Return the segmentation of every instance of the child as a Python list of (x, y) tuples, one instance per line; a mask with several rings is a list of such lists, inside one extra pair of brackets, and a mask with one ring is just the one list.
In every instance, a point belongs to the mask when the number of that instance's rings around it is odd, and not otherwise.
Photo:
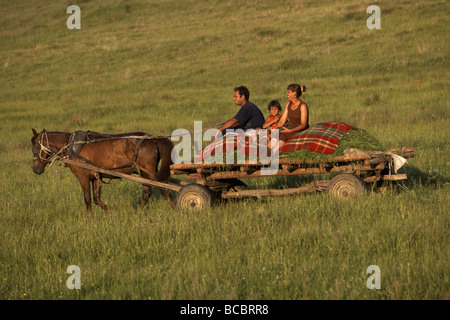
[(263, 125), (263, 129), (267, 129), (268, 128), (272, 130), (277, 128), (278, 126), (278, 121), (280, 120), (281, 106), (278, 100), (272, 100), (268, 105), (268, 110), (270, 111), (270, 115), (269, 116)]

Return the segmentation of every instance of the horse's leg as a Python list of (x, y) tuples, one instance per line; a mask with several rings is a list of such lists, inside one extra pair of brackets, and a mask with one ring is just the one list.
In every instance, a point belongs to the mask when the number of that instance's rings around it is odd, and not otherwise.
[(90, 180), (88, 175), (79, 175), (78, 173), (77, 177), (81, 186), (83, 190), (84, 196), (84, 200), (86, 207), (88, 217), (92, 217), (92, 212), (91, 199)]
[[(142, 209), (145, 206), (149, 199), (152, 194), (152, 188), (148, 186), (143, 185), (143, 194), (141, 204)], [(157, 188), (164, 197), (166, 198), (170, 205), (173, 210), (175, 208), (175, 204), (173, 199), (172, 198), (170, 191), (165, 189)], [(149, 172), (141, 171), (141, 176), (144, 178), (157, 181), (155, 178), (155, 174), (149, 174)]]
[[(141, 167), (140, 174), (144, 178), (156, 181), (162, 181), (168, 178), (170, 174), (171, 152), (172, 148), (166, 148), (166, 145), (163, 143), (160, 145), (153, 141), (148, 142), (143, 144), (139, 152), (139, 159), (145, 159), (137, 164)], [(157, 188), (160, 192), (168, 201), (172, 209), (175, 208), (175, 204), (172, 198), (171, 194), (169, 190)], [(164, 165), (162, 164), (161, 168), (162, 172), (158, 172), (157, 168), (159, 160), (164, 160)], [(144, 206), (148, 199), (144, 199), (144, 195), (143, 196), (142, 204), (143, 202)], [(159, 147), (164, 151), (162, 155), (160, 155), (160, 152)], [(170, 140), (168, 140), (169, 146), (173, 147)], [(146, 189), (144, 187), (144, 194)]]
[(163, 196), (165, 196), (165, 197), (169, 203), (169, 204), (173, 210), (175, 208), (175, 204), (170, 192), (170, 190), (164, 189), (162, 189), (158, 188), (158, 189)]
[(101, 194), (101, 185), (102, 183), (100, 179), (98, 178), (92, 181), (94, 194), (94, 203), (99, 206), (104, 210), (108, 212), (109, 208), (106, 204), (102, 202), (100, 198)]
[(144, 207), (147, 203), (149, 199), (152, 194), (152, 187), (144, 185), (142, 185), (143, 187), (143, 191), (141, 203), (141, 208), (145, 208)]

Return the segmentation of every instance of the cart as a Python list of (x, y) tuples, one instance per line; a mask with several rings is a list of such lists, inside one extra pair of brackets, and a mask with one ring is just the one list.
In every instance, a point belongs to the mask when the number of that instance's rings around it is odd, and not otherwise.
[(182, 208), (201, 208), (211, 206), (216, 198), (228, 199), (233, 198), (295, 195), (303, 193), (309, 193), (325, 191), (332, 196), (342, 198), (363, 193), (367, 185), (378, 186), (384, 181), (398, 181), (407, 179), (407, 175), (403, 173), (397, 173), (393, 165), (395, 154), (405, 159), (414, 157), (414, 148), (402, 148), (400, 149), (392, 149), (388, 152), (380, 152), (364, 154), (356, 156), (341, 156), (328, 159), (312, 160), (313, 159), (297, 161), (286, 159), (279, 159), (279, 170), (273, 176), (289, 176), (310, 175), (314, 176), (333, 173), (338, 173), (331, 180), (314, 179), (311, 183), (306, 183), (297, 188), (277, 189), (248, 189), (247, 185), (239, 179), (248, 178), (267, 177), (261, 169), (265, 166), (260, 163), (226, 164), (177, 164), (171, 165), (171, 175), (183, 175), (190, 183), (182, 187), (177, 193), (176, 201), (178, 206)]
[(367, 185), (377, 186), (382, 181), (399, 181), (407, 179), (407, 174), (397, 172), (394, 167), (395, 154), (405, 159), (414, 157), (415, 153), (414, 148), (401, 148), (399, 149), (392, 149), (388, 152), (382, 152), (368, 153), (356, 156), (340, 156), (327, 159), (312, 159), (300, 160), (280, 159), (278, 171), (271, 176), (291, 176), (310, 175), (337, 174), (333, 178), (324, 180), (316, 179), (297, 188), (275, 189), (249, 189), (241, 179), (246, 178), (268, 177), (262, 169), (268, 166), (258, 162), (246, 161), (240, 164), (192, 163), (171, 165), (171, 174), (184, 176), (185, 180), (171, 178), (166, 182), (161, 182), (125, 174), (67, 159), (61, 160), (67, 164), (74, 165), (97, 172), (126, 179), (146, 185), (176, 192), (176, 205), (182, 209), (200, 209), (212, 206), (217, 198), (225, 199), (249, 197), (279, 196), (296, 195), (306, 193), (325, 192), (334, 197), (345, 198), (363, 193)]

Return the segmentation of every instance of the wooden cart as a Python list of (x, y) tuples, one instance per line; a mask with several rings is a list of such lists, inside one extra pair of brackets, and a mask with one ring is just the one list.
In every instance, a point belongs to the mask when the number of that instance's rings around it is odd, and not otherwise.
[(341, 156), (328, 159), (312, 160), (296, 160), (280, 159), (278, 171), (273, 176), (322, 175), (332, 173), (339, 173), (329, 180), (314, 180), (297, 188), (277, 189), (248, 189), (245, 183), (238, 179), (244, 178), (267, 177), (262, 170), (265, 166), (259, 163), (227, 164), (177, 164), (171, 165), (171, 175), (182, 175), (193, 183), (185, 184), (177, 193), (177, 205), (182, 208), (201, 208), (211, 206), (215, 197), (230, 198), (296, 195), (301, 193), (327, 191), (331, 196), (344, 197), (362, 193), (368, 184), (376, 185), (383, 181), (396, 181), (408, 179), (406, 174), (395, 173), (393, 167), (393, 153), (406, 159), (414, 156), (414, 148), (402, 148), (400, 149), (392, 149), (388, 152), (380, 152), (355, 156)]
[(248, 189), (247, 185), (239, 179), (245, 178), (268, 177), (262, 169), (269, 166), (258, 163), (251, 163), (247, 161), (241, 164), (171, 164), (171, 175), (183, 175), (185, 180), (171, 178), (169, 182), (160, 182), (139, 177), (120, 173), (106, 169), (67, 159), (61, 160), (65, 163), (82, 167), (94, 171), (126, 179), (146, 185), (176, 192), (176, 205), (182, 209), (199, 209), (212, 206), (215, 198), (223, 198), (223, 199), (249, 197), (276, 196), (296, 195), (301, 193), (326, 191), (332, 196), (343, 198), (362, 193), (368, 184), (375, 185), (383, 181), (396, 181), (408, 179), (406, 174), (395, 173), (393, 167), (393, 153), (406, 159), (414, 156), (414, 148), (403, 148), (399, 149), (392, 149), (388, 152), (380, 152), (355, 156), (344, 156), (315, 160), (297, 160), (280, 159), (278, 171), (269, 177), (280, 176), (319, 175), (337, 173), (331, 180), (314, 180), (297, 188), (277, 189)]

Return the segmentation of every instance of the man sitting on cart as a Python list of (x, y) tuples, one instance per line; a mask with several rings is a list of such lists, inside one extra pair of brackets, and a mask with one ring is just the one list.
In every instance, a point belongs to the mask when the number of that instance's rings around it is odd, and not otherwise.
[(264, 115), (261, 111), (258, 106), (249, 101), (249, 90), (244, 86), (241, 86), (234, 88), (234, 94), (233, 99), (236, 105), (241, 107), (237, 113), (234, 117), (222, 124), (215, 136), (216, 140), (220, 133), (224, 136), (227, 132), (227, 129), (242, 129), (245, 131), (253, 129), (257, 129), (262, 128), (265, 121)]

